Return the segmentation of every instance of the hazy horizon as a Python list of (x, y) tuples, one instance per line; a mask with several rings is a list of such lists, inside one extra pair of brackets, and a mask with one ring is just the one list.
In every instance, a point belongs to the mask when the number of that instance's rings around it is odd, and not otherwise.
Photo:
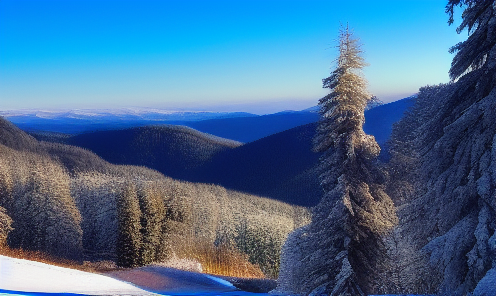
[(237, 111), (264, 114), (290, 110), (301, 110), (315, 105), (328, 91), (322, 88), (322, 79), (330, 75), (337, 52), (334, 47), (340, 24), (349, 24), (364, 45), (365, 57), (370, 66), (363, 72), (369, 83), (369, 91), (385, 102), (391, 102), (416, 93), (419, 87), (448, 82), (448, 71), (452, 56), (447, 49), (465, 38), (465, 34), (457, 35), (454, 26), (448, 26), (444, 0), (366, 1), (250, 1), (129, 1), (64, 1), (2, 0), (0, 4), (0, 110), (35, 109), (87, 109), (147, 107), (175, 110)]

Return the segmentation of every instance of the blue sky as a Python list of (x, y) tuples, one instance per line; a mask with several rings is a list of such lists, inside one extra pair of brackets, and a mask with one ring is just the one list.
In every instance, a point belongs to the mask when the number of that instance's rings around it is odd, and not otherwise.
[(456, 35), (455, 26), (447, 26), (448, 17), (444, 12), (445, 0), (336, 1), (246, 0), (216, 1), (179, 1), (31, 0), (0, 0), (0, 109), (54, 108), (156, 107), (174, 109), (233, 111), (268, 113), (290, 109), (297, 110), (316, 105), (318, 99), (326, 94), (321, 82), (332, 70), (332, 63), (337, 53), (334, 47), (340, 24), (349, 24), (364, 45), (365, 57), (369, 64), (364, 73), (369, 82), (369, 90), (384, 101), (392, 101), (415, 93), (422, 86), (448, 82), (448, 72), (452, 56), (448, 51), (449, 47), (465, 39), (467, 34)]

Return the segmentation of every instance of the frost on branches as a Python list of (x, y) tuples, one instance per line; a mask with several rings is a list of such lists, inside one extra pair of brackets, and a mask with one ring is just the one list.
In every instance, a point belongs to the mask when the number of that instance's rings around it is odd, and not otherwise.
[[(398, 215), (402, 222), (399, 228), (400, 236), (403, 240), (412, 242), (412, 253), (426, 257), (418, 267), (414, 261), (406, 262), (409, 271), (400, 273), (400, 293), (431, 293), (447, 295), (496, 295), (496, 166), (496, 2), (492, 0), (450, 0), (446, 8), (452, 24), (454, 6), (463, 7), (462, 22), (457, 31), (469, 30), (468, 39), (453, 47), (451, 51), (456, 52), (450, 71), (451, 78), (456, 81), (449, 84), (421, 88), (414, 107), (393, 129), (391, 170), (404, 172), (402, 179), (391, 175), (393, 181), (390, 192), (396, 203), (398, 196), (394, 193), (406, 188), (412, 188), (401, 197)], [(427, 267), (429, 277), (425, 276)]]
[(319, 101), (321, 117), (314, 142), (315, 151), (322, 152), (320, 164), (321, 170), (320, 180), (324, 193), (320, 203), (314, 208), (312, 224), (292, 234), (284, 246), (278, 291), (285, 292), (318, 295), (365, 295), (380, 290), (376, 275), (384, 269), (382, 257), (385, 252), (381, 237), (390, 231), (396, 223), (396, 218), (393, 203), (384, 190), (384, 174), (377, 168), (376, 161), (380, 149), (373, 136), (366, 135), (363, 130), (364, 111), (371, 96), (366, 90), (366, 81), (360, 74), (360, 70), (366, 65), (359, 42), (346, 27), (341, 30), (339, 41), (339, 55), (336, 68), (328, 78), (323, 79), (323, 86), (330, 89), (330, 93)]

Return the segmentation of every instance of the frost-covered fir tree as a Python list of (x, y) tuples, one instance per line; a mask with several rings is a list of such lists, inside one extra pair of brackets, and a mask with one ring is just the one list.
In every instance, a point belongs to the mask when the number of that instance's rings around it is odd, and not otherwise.
[[(397, 192), (403, 192), (398, 214), (402, 222), (399, 228), (402, 243), (406, 242), (412, 247), (415, 254), (426, 257), (419, 267), (411, 258), (402, 258), (410, 262), (401, 274), (401, 286), (406, 287), (401, 293), (423, 293), (447, 295), (496, 295), (496, 88), (496, 2), (492, 0), (449, 0), (446, 9), (452, 24), (455, 7), (460, 6), (463, 12), (461, 25), (456, 29), (459, 33), (468, 28), (468, 39), (454, 46), (451, 51), (456, 52), (450, 72), (453, 83), (421, 88), (414, 106), (395, 127), (392, 136), (392, 169), (405, 173), (401, 177), (391, 174), (392, 184), (391, 196), (397, 201)], [(410, 186), (410, 192), (402, 189)], [(429, 271), (426, 278), (426, 266)], [(403, 170), (396, 170), (400, 165)]]
[(347, 27), (341, 29), (339, 39), (339, 55), (336, 68), (328, 78), (323, 79), (323, 86), (330, 89), (330, 93), (319, 101), (321, 117), (314, 142), (316, 151), (322, 152), (320, 179), (324, 194), (320, 203), (315, 207), (311, 224), (293, 233), (289, 238), (283, 249), (282, 265), (278, 288), (280, 292), (317, 295), (364, 295), (379, 290), (376, 276), (383, 267), (381, 265), (384, 252), (381, 237), (391, 229), (396, 222), (394, 207), (390, 198), (384, 191), (384, 176), (377, 167), (376, 162), (380, 149), (373, 136), (366, 135), (363, 130), (365, 108), (371, 97), (366, 90), (366, 81), (361, 75), (360, 71), (366, 64), (363, 57), (360, 44)]
[(142, 238), (140, 220), (141, 213), (140, 212), (139, 202), (134, 184), (130, 183), (124, 189), (117, 202), (118, 218), (118, 230), (117, 253), (117, 265), (124, 267), (134, 267), (139, 266), (140, 261), (139, 254), (142, 243)]
[(496, 24), (495, 18), (496, 1), (492, 0), (449, 0), (445, 10), (449, 16), (449, 25), (453, 24), (454, 20), (454, 8), (457, 6), (463, 7), (462, 22), (457, 29), (457, 33), (460, 33), (467, 28), (469, 35), (468, 39), (453, 46), (450, 50), (451, 53), (456, 53), (449, 72), (451, 79), (456, 79), (466, 73), (482, 68), (486, 68), (484, 72), (489, 75), (481, 76), (480, 80), (485, 82), (480, 87), (479, 93), (484, 92), (486, 96), (494, 84), (494, 80), (495, 73), (487, 70), (494, 70), (495, 66)]
[(6, 245), (7, 238), (8, 234), (12, 229), (11, 224), (12, 224), (12, 220), (7, 214), (5, 208), (1, 207), (0, 208), (0, 249)]

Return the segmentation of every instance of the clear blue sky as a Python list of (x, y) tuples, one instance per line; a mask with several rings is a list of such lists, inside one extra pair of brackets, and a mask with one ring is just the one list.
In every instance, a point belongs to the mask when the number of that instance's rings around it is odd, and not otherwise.
[(349, 24), (364, 45), (366, 59), (371, 65), (364, 70), (371, 92), (384, 101), (392, 101), (415, 93), (420, 86), (448, 82), (448, 71), (452, 57), (448, 52), (449, 47), (466, 38), (466, 33), (456, 35), (455, 26), (447, 26), (448, 17), (444, 12), (446, 0), (396, 0), (384, 1), (356, 0), (298, 1), (284, 0), (178, 1), (32, 0), (0, 0), (0, 109), (45, 108), (74, 108), (147, 107), (240, 111), (267, 113), (288, 109), (301, 109), (316, 105), (319, 98), (326, 94), (321, 82), (331, 72), (337, 52), (334, 47), (340, 23)]

